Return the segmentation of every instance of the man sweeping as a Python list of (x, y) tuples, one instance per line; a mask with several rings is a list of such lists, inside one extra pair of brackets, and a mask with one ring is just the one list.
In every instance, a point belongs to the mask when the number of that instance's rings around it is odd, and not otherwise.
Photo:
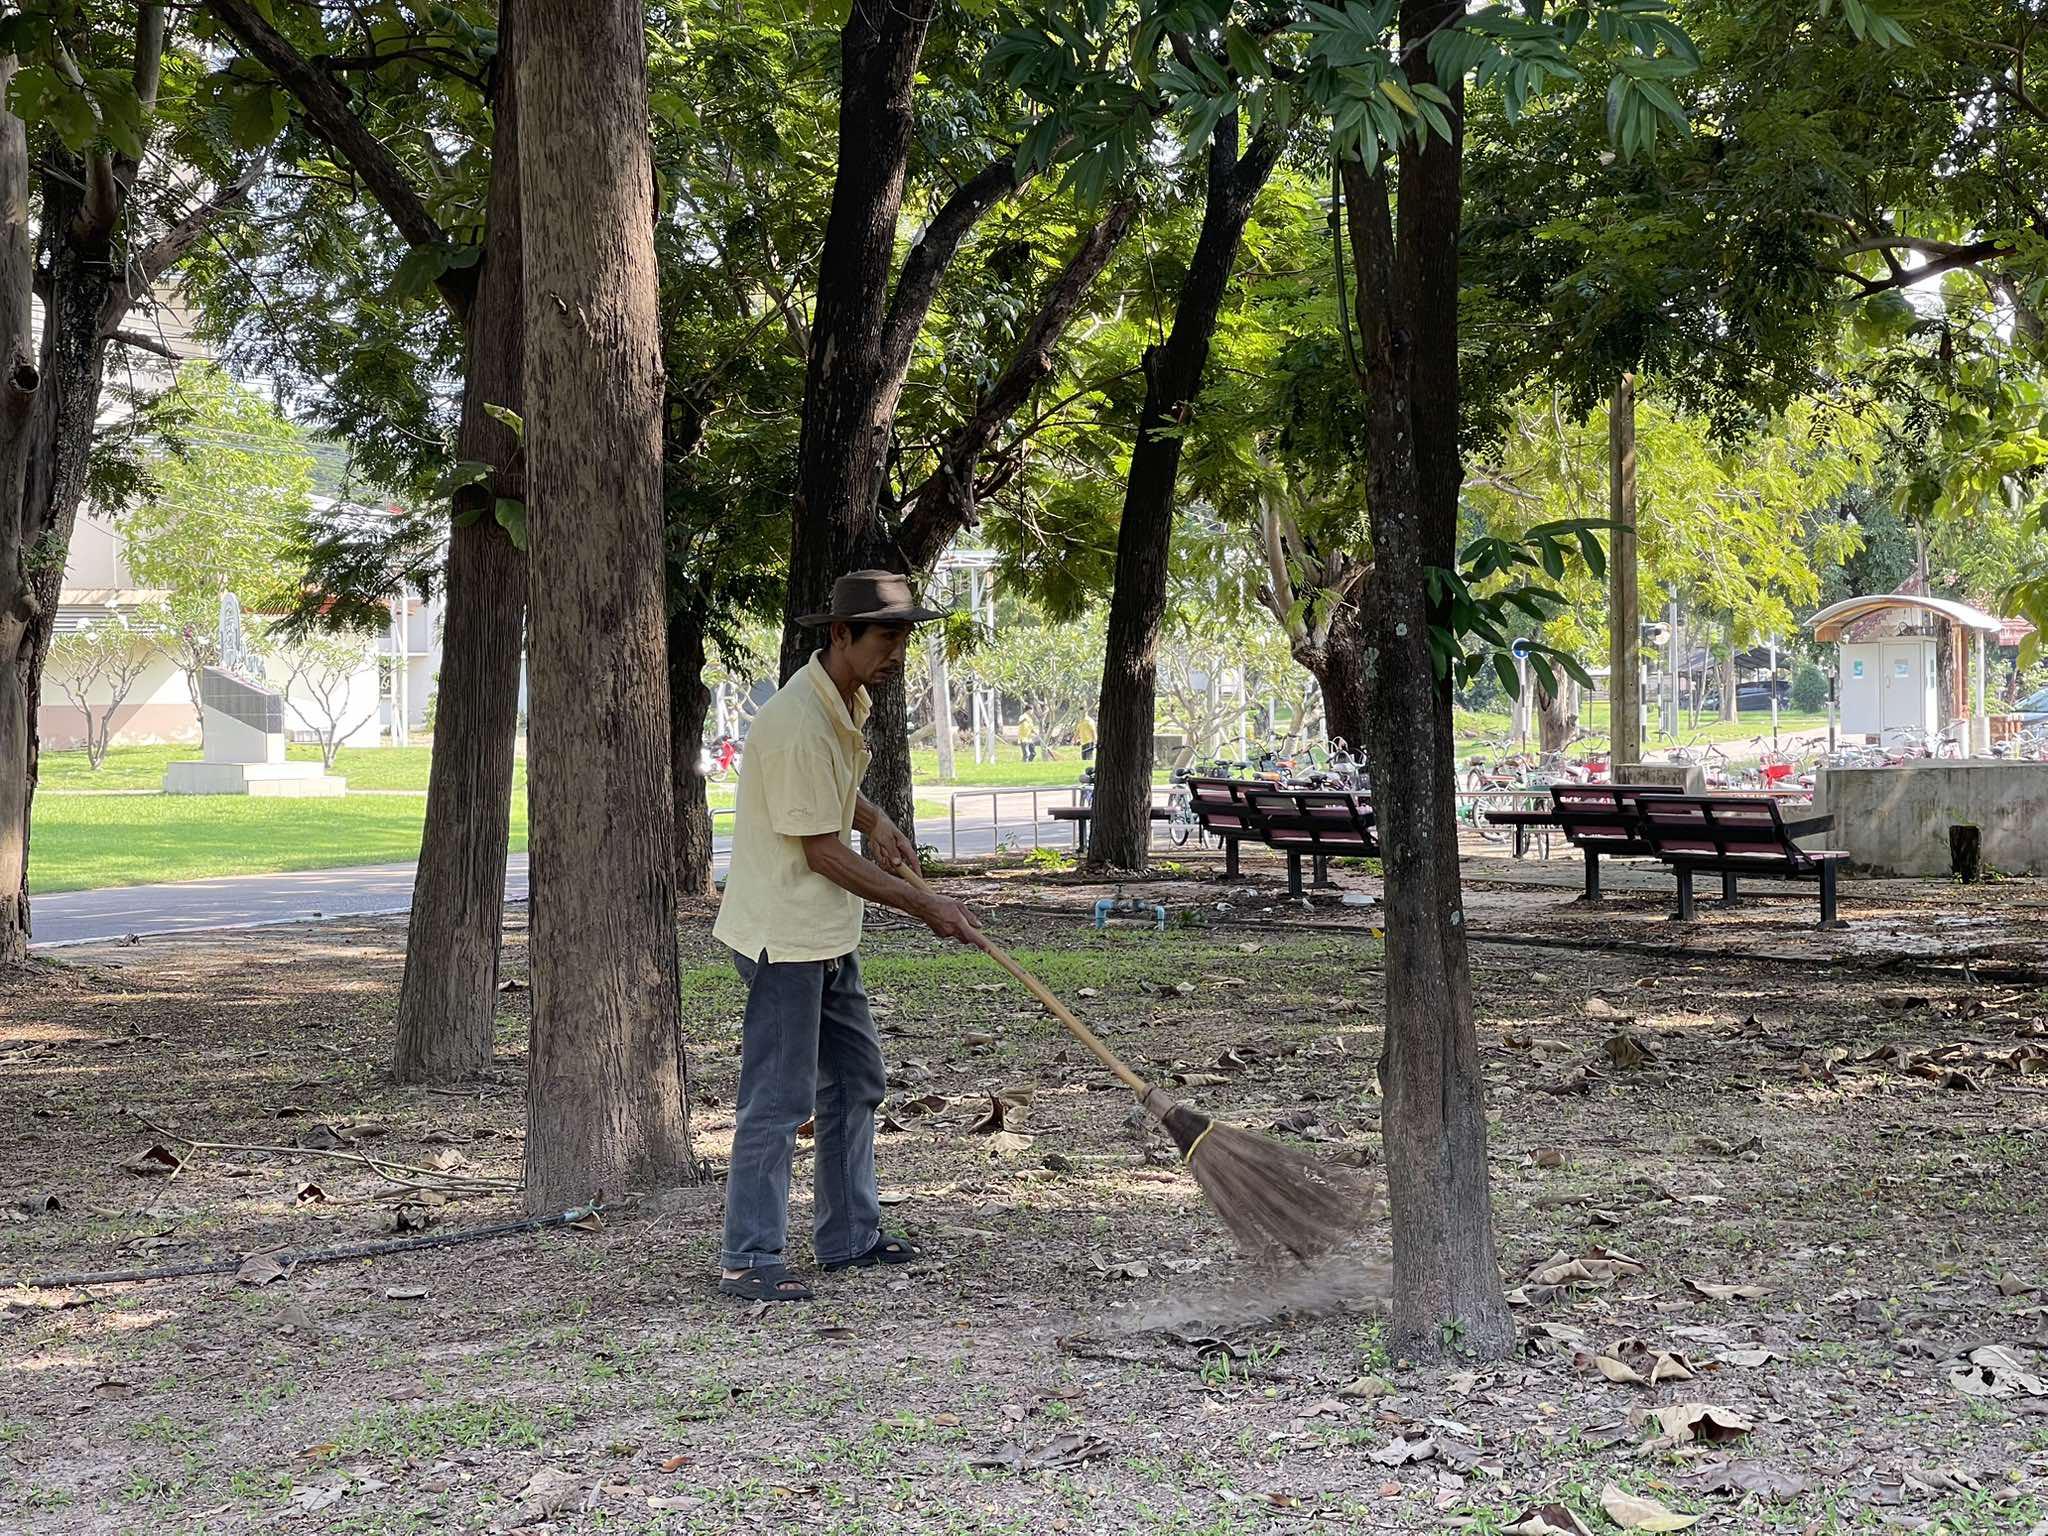
[[(721, 1257), (721, 1291), (751, 1300), (803, 1301), (814, 1293), (785, 1266), (789, 1184), (798, 1128), (814, 1121), (814, 1252), (825, 1271), (910, 1263), (921, 1254), (907, 1239), (882, 1232), (874, 1157), (875, 1113), (885, 1094), (885, 1068), (856, 960), (865, 901), (876, 901), (924, 921), (935, 933), (972, 944), (977, 920), (963, 903), (918, 889), (888, 871), (918, 861), (910, 840), (858, 790), (870, 758), (861, 733), (869, 711), (868, 687), (901, 668), (912, 626), (945, 616), (916, 604), (905, 576), (868, 569), (838, 578), (829, 610), (798, 621), (826, 631), (827, 643), (760, 709), (752, 725), (739, 777), (730, 870), (714, 935), (731, 949), (748, 991)], [(879, 864), (855, 854), (850, 834), (861, 830)]]

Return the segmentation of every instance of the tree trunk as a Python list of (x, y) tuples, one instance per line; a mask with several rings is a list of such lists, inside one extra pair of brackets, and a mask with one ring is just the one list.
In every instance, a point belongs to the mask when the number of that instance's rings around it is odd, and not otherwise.
[(865, 730), (871, 758), (862, 792), (915, 843), (915, 811), (907, 720), (907, 689), (904, 671), (900, 669), (870, 687), (871, 713)]
[(1373, 653), (1364, 617), (1355, 593), (1346, 596), (1333, 617), (1323, 645), (1296, 648), (1296, 659), (1314, 676), (1320, 688), (1328, 734), (1333, 743), (1340, 739), (1357, 754), (1365, 751), (1368, 739), (1372, 687)]
[(29, 199), (29, 164), (25, 125), (5, 106), (17, 65), (13, 55), (0, 55), (0, 209), (22, 211), (0, 219), (0, 365), (6, 370), (0, 381), (0, 508), (9, 514), (0, 548), (0, 968), (25, 964), (29, 931), (26, 877), (29, 794), (30, 728), (19, 661), (34, 614), (26, 554), (17, 541), (41, 378), (34, 349), (32, 280), (35, 263), (35, 237), (26, 215)]
[(1156, 653), (1163, 614), (1183, 430), (1199, 393), (1216, 321), (1253, 203), (1276, 162), (1284, 138), (1268, 120), (1239, 159), (1237, 118), (1234, 113), (1219, 124), (1209, 152), (1204, 217), (1194, 252), (1180, 289), (1172, 328), (1166, 342), (1146, 348), (1143, 361), (1146, 389), (1132, 452), (1120, 527), (1099, 704), (1095, 794), (1089, 858), (1092, 867), (1142, 868), (1148, 855), (1157, 674)]
[(712, 891), (713, 825), (702, 765), (706, 714), (712, 693), (705, 681), (705, 614), (701, 603), (684, 603), (671, 615), (666, 635), (672, 744), (671, 775), (675, 822), (675, 871), (678, 894), (694, 897), (707, 897)]
[[(1433, 619), (1426, 574), (1455, 561), (1459, 485), (1456, 242), (1461, 220), (1461, 140), (1432, 137), (1426, 148), (1401, 151), (1397, 246), (1384, 175), (1352, 161), (1344, 167), (1369, 418), (1368, 504), (1376, 566), (1370, 632), (1380, 661), (1371, 711), (1371, 757), (1385, 872), (1386, 948), (1383, 1130), (1393, 1231), (1393, 1308), (1389, 1347), (1412, 1358), (1499, 1357), (1513, 1348), (1516, 1330), (1506, 1306), (1491, 1228), (1485, 1121), (1458, 867), (1450, 681), (1436, 672), (1429, 642)], [(1458, 13), (1462, 0), (1404, 0), (1401, 35), (1423, 37)], [(1454, 131), (1462, 124), (1461, 86), (1448, 82)], [(1424, 58), (1411, 56), (1412, 79), (1419, 84), (1432, 74)]]
[(9, 820), (0, 830), (0, 968), (25, 962), (31, 914), (27, 887), (30, 831), (39, 759), (37, 703), (77, 510), (83, 498), (103, 379), (105, 344), (101, 331), (112, 269), (111, 228), (86, 215), (83, 165), (54, 146), (42, 174), (41, 242), (48, 285), (35, 406), (29, 421), (17, 544), (7, 561), (6, 622), (0, 629), (0, 668), (11, 672), (19, 692), (20, 726), (13, 726), (14, 698), (0, 701), (0, 810)]
[(527, 1209), (538, 1213), (694, 1176), (679, 1015), (663, 533), (663, 384), (643, 12), (638, 0), (532, 0), (520, 73), (527, 350), (524, 376), (529, 436), (531, 951), (533, 1020), (528, 1092)]
[(1739, 717), (1737, 650), (1735, 624), (1732, 616), (1726, 620), (1724, 631), (1725, 655), (1719, 660), (1720, 700), (1719, 718), (1725, 722), (1735, 722)]
[(509, 0), (501, 8), (492, 158), (482, 270), (467, 316), (468, 362), (457, 455), (496, 466), (491, 481), (458, 494), (455, 511), (469, 520), (452, 528), (446, 578), (446, 615), (426, 819), (410, 914), (406, 965), (397, 1009), (394, 1078), (400, 1082), (451, 1082), (477, 1076), (488, 1067), (493, 1051), (528, 562), (493, 515), (496, 498), (526, 499), (524, 454), (513, 432), (484, 409), (492, 404), (522, 412), (524, 340), (518, 145), (517, 48), (524, 26)]
[[(934, 0), (903, 0), (887, 6), (853, 5), (842, 31), (837, 166), (819, 272), (798, 450), (798, 493), (793, 522), (780, 676), (784, 682), (806, 663), (816, 637), (794, 621), (797, 615), (827, 607), (832, 582), (852, 566), (852, 554), (865, 545), (880, 489), (895, 392), (886, 389), (883, 333), (903, 189), (913, 129), (913, 90), (926, 33), (936, 9)], [(882, 415), (885, 394), (892, 408)]]
[(1578, 715), (1575, 706), (1573, 683), (1567, 678), (1560, 677), (1558, 692), (1554, 695), (1537, 682), (1535, 686), (1539, 734), (1539, 750), (1544, 755), (1563, 753), (1577, 730)]

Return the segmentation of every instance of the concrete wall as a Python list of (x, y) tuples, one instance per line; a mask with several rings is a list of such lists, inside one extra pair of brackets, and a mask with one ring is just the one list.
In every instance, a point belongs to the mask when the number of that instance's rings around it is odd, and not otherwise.
[[(198, 741), (199, 723), (182, 670), (166, 660), (155, 660), (137, 681), (116, 713), (112, 739), (115, 745)], [(38, 727), (44, 749), (56, 751), (80, 749), (85, 744), (85, 715), (72, 703), (51, 673), (46, 671), (39, 702)], [(108, 691), (103, 686), (89, 695), (96, 714), (106, 700)]]
[(1949, 827), (1962, 822), (1981, 828), (1983, 863), (2005, 875), (2048, 875), (2048, 763), (1981, 761), (1932, 761), (1895, 767), (1822, 769), (1817, 781), (1815, 811), (1835, 816), (1834, 829), (1808, 844), (1848, 850), (1856, 873), (1905, 876), (1946, 876), (1950, 874)]

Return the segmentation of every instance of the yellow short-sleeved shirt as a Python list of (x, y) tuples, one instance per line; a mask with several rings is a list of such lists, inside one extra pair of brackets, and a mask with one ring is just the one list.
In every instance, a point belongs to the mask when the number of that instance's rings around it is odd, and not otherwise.
[(869, 758), (862, 730), (870, 708), (866, 690), (858, 691), (851, 712), (821, 661), (822, 653), (818, 653), (760, 709), (748, 734), (738, 784), (730, 866), (714, 937), (745, 956), (779, 962), (834, 959), (854, 951), (862, 934), (863, 900), (809, 869), (801, 838), (834, 832), (851, 848), (854, 807)]

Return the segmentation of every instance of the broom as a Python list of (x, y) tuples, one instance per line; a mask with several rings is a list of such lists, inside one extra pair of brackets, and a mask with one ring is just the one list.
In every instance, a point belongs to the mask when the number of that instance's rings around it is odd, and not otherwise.
[[(1258, 1256), (1286, 1253), (1304, 1261), (1345, 1246), (1379, 1207), (1374, 1185), (1361, 1171), (1318, 1158), (1242, 1128), (1213, 1119), (1143, 1080), (1079, 1019), (1040, 980), (991, 939), (977, 930), (975, 943), (1022, 984), (1086, 1048), (1133, 1093), (1176, 1142), (1203, 1193), (1246, 1253)], [(919, 872), (904, 864), (896, 871), (917, 889), (933, 894)]]

